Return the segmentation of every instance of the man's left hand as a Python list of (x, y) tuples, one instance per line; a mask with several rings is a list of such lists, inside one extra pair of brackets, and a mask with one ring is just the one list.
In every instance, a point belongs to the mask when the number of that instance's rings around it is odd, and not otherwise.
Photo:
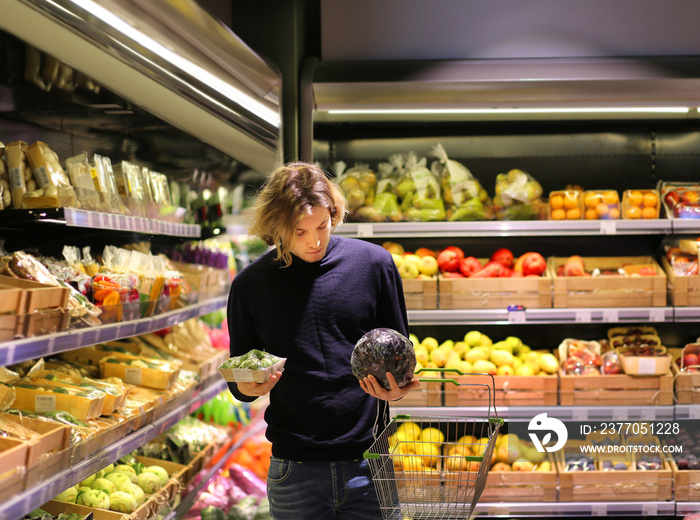
[(402, 387), (398, 386), (393, 375), (387, 371), (386, 376), (390, 385), (391, 390), (387, 391), (372, 374), (360, 380), (360, 385), (364, 391), (373, 397), (387, 401), (394, 401), (403, 397), (412, 390), (420, 386), (420, 382), (415, 378)]

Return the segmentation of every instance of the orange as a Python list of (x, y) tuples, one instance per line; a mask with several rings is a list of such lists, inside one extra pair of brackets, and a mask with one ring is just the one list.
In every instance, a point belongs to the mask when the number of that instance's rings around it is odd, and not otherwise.
[(639, 206), (643, 205), (642, 204), (644, 199), (644, 195), (639, 191), (633, 190), (635, 191), (630, 191), (628, 194), (628, 201), (630, 205)]
[(560, 209), (556, 209), (551, 212), (551, 219), (554, 220), (564, 220), (566, 217), (566, 212), (564, 209), (558, 208)]
[(610, 208), (608, 215), (608, 218), (613, 219), (619, 219), (620, 217), (620, 212), (619, 207), (615, 206), (616, 207)]
[(598, 219), (598, 214), (595, 209), (591, 208), (589, 208), (585, 210), (585, 219), (591, 220)]
[(657, 195), (653, 192), (648, 192), (643, 195), (643, 206), (656, 208), (656, 207), (658, 203), (658, 199)]
[(575, 208), (569, 209), (566, 212), (566, 219), (571, 220), (576, 220), (581, 219), (581, 211), (576, 206)]
[(588, 192), (590, 193), (586, 193), (584, 200), (585, 206), (588, 208), (595, 208), (598, 203), (599, 199), (601, 198), (599, 194), (594, 192)]
[(610, 205), (619, 203), (619, 196), (617, 192), (612, 190), (608, 190), (610, 191), (605, 191), (603, 194), (603, 202)]
[(637, 219), (641, 218), (642, 214), (642, 211), (640, 207), (636, 206), (631, 206), (627, 208), (625, 217), (628, 219)]
[(550, 202), (549, 200), (550, 208), (553, 209), (558, 209), (562, 208), (564, 204), (564, 200), (562, 196), (557, 194), (550, 197)]
[(567, 192), (563, 200), (564, 208), (571, 209), (578, 208), (578, 198), (577, 193)]
[(598, 203), (595, 209), (599, 217), (604, 217), (608, 215), (610, 209), (608, 205), (603, 203)]
[(641, 212), (641, 215), (643, 219), (654, 219), (658, 216), (657, 215), (656, 207), (644, 207)]

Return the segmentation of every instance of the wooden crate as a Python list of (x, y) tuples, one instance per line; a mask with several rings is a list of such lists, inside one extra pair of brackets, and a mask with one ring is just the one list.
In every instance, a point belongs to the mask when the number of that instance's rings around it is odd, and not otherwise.
[(672, 305), (681, 307), (688, 306), (700, 306), (700, 276), (696, 275), (681, 276), (676, 274), (665, 255), (661, 260), (661, 264), (666, 274), (667, 278), (668, 294)]
[(677, 404), (700, 404), (700, 373), (693, 373), (681, 372), (675, 362), (671, 364), (671, 369), (674, 379), (674, 393)]
[(23, 316), (24, 320), (23, 325), (23, 333), (25, 337), (30, 337), (56, 333), (67, 330), (70, 323), (70, 314), (68, 310), (64, 308), (57, 308), (55, 309), (45, 310), (31, 313)]
[(17, 423), (37, 433), (38, 437), (28, 443), (27, 468), (30, 470), (36, 466), (47, 467), (47, 466), (63, 468), (69, 464), (70, 456), (68, 449), (70, 443), (71, 427), (41, 420), (29, 418), (2, 412), (2, 419)]
[(695, 502), (700, 501), (700, 470), (680, 470), (672, 457), (668, 457), (667, 462), (671, 469), (674, 484), (675, 496), (675, 500), (679, 502)]
[(493, 380), (487, 376), (477, 374), (455, 377), (460, 386), (449, 383), (445, 383), (444, 393), (445, 397), (445, 406), (457, 407), (464, 406), (489, 406), (489, 388), (495, 388), (495, 405), (499, 407), (516, 406), (556, 406), (558, 402), (558, 375), (538, 376), (493, 376)]
[(29, 443), (23, 441), (0, 437), (0, 501), (5, 501), (23, 490), (25, 485), (24, 478), (26, 471), (26, 465), (28, 454)]
[(394, 404), (399, 407), (439, 407), (443, 405), (443, 383), (436, 381), (426, 381), (427, 377), (421, 377), (421, 373), (417, 375), (420, 380), (420, 386), (416, 389), (411, 391), (399, 401)]
[(511, 305), (521, 305), (527, 308), (552, 308), (552, 281), (550, 276), (546, 271), (541, 277), (475, 278), (447, 278), (439, 277), (438, 281), (439, 303), (439, 309), (487, 309), (506, 308)]
[(54, 516), (57, 516), (62, 513), (75, 513), (81, 515), (84, 519), (87, 514), (92, 513), (92, 518), (95, 520), (122, 520), (129, 517), (128, 515), (108, 510), (93, 508), (76, 504), (54, 500), (53, 499), (39, 507)]
[(136, 456), (137, 461), (142, 463), (147, 467), (154, 465), (160, 466), (167, 471), (170, 478), (167, 484), (157, 493), (169, 501), (176, 496), (175, 495), (179, 493), (181, 488), (185, 485), (185, 480), (188, 470), (188, 466), (168, 461), (141, 456)]
[(66, 308), (69, 296), (69, 288), (46, 285), (34, 281), (15, 278), (10, 276), (0, 275), (0, 286), (9, 287), (20, 289), (25, 292), (26, 296), (24, 302), (24, 313), (31, 313), (41, 309), (46, 309), (59, 307)]
[(489, 471), (485, 488), (480, 498), (480, 502), (556, 502), (558, 498), (557, 490), (559, 481), (556, 463), (551, 454), (546, 454), (551, 466), (551, 471)]
[(588, 276), (557, 276), (556, 272), (558, 267), (566, 263), (567, 257), (549, 257), (548, 262), (548, 271), (552, 281), (553, 308), (588, 308), (631, 307), (659, 307), (667, 305), (667, 281), (666, 274), (652, 256), (638, 256), (636, 257), (584, 257), (584, 264), (587, 272), (596, 268), (607, 270), (616, 269), (628, 264), (642, 264), (655, 266), (657, 274), (648, 276), (621, 276), (603, 275), (594, 277)]
[(563, 406), (615, 406), (623, 404), (630, 406), (673, 405), (673, 376), (670, 371), (666, 374), (661, 376), (636, 376), (623, 374), (592, 376), (585, 376), (567, 375), (560, 371), (559, 378), (559, 404)]
[[(599, 453), (595, 456), (591, 456), (595, 461), (596, 470), (580, 471), (565, 471), (564, 455), (569, 449), (573, 453), (581, 454), (579, 446), (586, 441), (568, 440), (566, 446), (556, 454), (559, 479), (559, 502), (608, 502), (627, 501), (631, 502), (654, 501), (666, 501), (672, 498), (673, 475), (670, 467), (666, 461), (661, 470), (637, 470), (633, 453), (622, 452), (614, 454)], [(618, 460), (625, 459), (630, 469), (619, 471), (607, 471), (602, 469), (602, 464), (605, 459)]]
[(423, 279), (402, 279), (405, 303), (408, 310), (434, 310), (438, 308), (438, 280), (436, 278), (431, 280)]

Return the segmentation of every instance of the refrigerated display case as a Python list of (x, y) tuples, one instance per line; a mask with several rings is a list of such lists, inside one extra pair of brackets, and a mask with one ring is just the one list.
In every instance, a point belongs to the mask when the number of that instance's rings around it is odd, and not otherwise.
[[(303, 102), (309, 133), (301, 138), (304, 153), (333, 173), (339, 160), (348, 168), (361, 164), (377, 173), (392, 155), (414, 153), (431, 167), (435, 145), (442, 145), (450, 158), (466, 166), (493, 197), (497, 176), (516, 168), (531, 174), (541, 185), (545, 195), (573, 184), (588, 190), (656, 189), (660, 181), (696, 182), (699, 157), (697, 59), (655, 57), (647, 59), (576, 59), (367, 62), (323, 62), (309, 61)], [(476, 258), (487, 258), (500, 246), (519, 254), (535, 250), (548, 257), (664, 256), (663, 244), (667, 238), (700, 236), (700, 221), (674, 218), (662, 211), (658, 218), (643, 220), (510, 220), (403, 222), (353, 221), (342, 225), (336, 233), (382, 244), (387, 241), (399, 242), (409, 252), (421, 247), (437, 250), (453, 244)], [(663, 305), (521, 308), (443, 308), (415, 308), (408, 310), (410, 328), (419, 338), (430, 336), (440, 341), (460, 339), (467, 331), (477, 329), (494, 338), (517, 336), (534, 349), (554, 350), (566, 338), (603, 339), (611, 326), (654, 325), (667, 346), (682, 346), (698, 337), (699, 308), (679, 306), (664, 298)], [(531, 418), (541, 412), (572, 423), (655, 421), (668, 424), (696, 419), (699, 405), (677, 403), (670, 394), (663, 404), (631, 404), (621, 388), (618, 399), (606, 403), (575, 405), (560, 400), (564, 381), (558, 378), (559, 404), (543, 406), (510, 405), (498, 413), (525, 431)], [(652, 493), (637, 502), (612, 500), (602, 495), (582, 502), (561, 497), (562, 478), (559, 473), (559, 498), (536, 501), (482, 500), (475, 512), (486, 515), (673, 515), (699, 511), (699, 503)], [(442, 413), (473, 415), (484, 411), (444, 397)], [(394, 413), (425, 415), (436, 412), (433, 404), (393, 407)], [(671, 487), (667, 474), (664, 490)]]
[[(275, 67), (253, 51), (194, 2), (54, 2), (28, 0), (8, 3), (0, 24), (2, 112), (3, 139), (48, 142), (62, 161), (83, 151), (102, 154), (113, 159), (130, 159), (161, 171), (175, 182), (198, 174), (226, 185), (242, 172), (267, 172), (280, 161), (280, 76)], [(0, 519), (15, 520), (61, 492), (162, 433), (227, 388), (215, 370), (184, 394), (164, 403), (134, 428), (124, 428), (120, 436), (76, 450), (70, 449), (51, 459), (51, 467), (19, 475), (2, 494)], [(154, 240), (171, 245), (203, 237), (202, 225), (75, 208), (2, 210), (0, 220), (5, 248), (10, 251), (26, 248), (45, 254), (55, 254), (66, 244), (92, 245), (96, 250), (106, 243), (128, 243), (137, 240)], [(225, 307), (226, 297), (218, 293), (181, 308), (136, 319), (0, 342), (0, 366), (6, 366), (105, 342), (161, 330)], [(60, 82), (56, 72), (59, 66), (70, 81)]]

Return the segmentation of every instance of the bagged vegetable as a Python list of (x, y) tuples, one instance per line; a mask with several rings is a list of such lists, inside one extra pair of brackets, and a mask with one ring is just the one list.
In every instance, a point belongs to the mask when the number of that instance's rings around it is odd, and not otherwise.
[(542, 200), (542, 186), (530, 174), (518, 169), (513, 169), (506, 173), (498, 174), (496, 178), (494, 203), (497, 216), (500, 220), (529, 220), (546, 218), (545, 211), (546, 207)]

